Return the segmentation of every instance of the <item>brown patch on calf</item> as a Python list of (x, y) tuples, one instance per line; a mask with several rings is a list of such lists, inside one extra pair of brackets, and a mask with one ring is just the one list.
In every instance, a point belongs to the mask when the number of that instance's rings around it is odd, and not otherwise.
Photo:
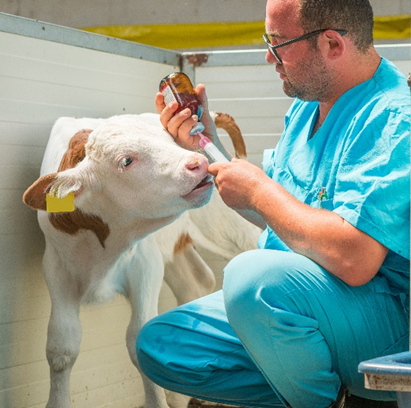
[(189, 234), (185, 233), (180, 235), (174, 247), (174, 248), (173, 252), (175, 256), (177, 253), (184, 252), (188, 246), (193, 244), (193, 240)]
[(64, 155), (61, 161), (58, 171), (63, 171), (74, 167), (86, 157), (85, 149), (85, 145), (92, 130), (86, 129), (88, 130), (82, 130), (76, 133), (71, 139), (69, 143), (68, 149)]
[(75, 235), (79, 230), (84, 229), (94, 232), (103, 248), (105, 247), (105, 242), (110, 232), (108, 225), (98, 216), (90, 215), (83, 213), (81, 210), (77, 209), (73, 212), (67, 213), (55, 213), (49, 214), (49, 219), (52, 225), (57, 229), (68, 234)]
[[(72, 235), (76, 234), (79, 230), (84, 229), (94, 232), (103, 248), (105, 247), (105, 242), (110, 232), (108, 225), (98, 216), (86, 214), (77, 208), (75, 211), (67, 213), (49, 213), (49, 219), (52, 225), (57, 229), (61, 231)], [(58, 173), (53, 173), (41, 177), (32, 184), (25, 192), (23, 196), (23, 202), (33, 209), (46, 211), (46, 196), (50, 189)], [(85, 148), (91, 130), (81, 130), (71, 138), (68, 149), (62, 159), (58, 171), (60, 172), (74, 167), (86, 157)]]
[(221, 128), (225, 130), (229, 135), (234, 147), (236, 157), (239, 158), (245, 159), (247, 156), (246, 152), (246, 148), (242, 134), (240, 129), (236, 123), (233, 117), (227, 114), (217, 112), (216, 115), (217, 115), (214, 121), (217, 128)]
[[(89, 230), (95, 233), (101, 245), (105, 248), (105, 242), (110, 232), (109, 227), (100, 217), (83, 213), (81, 210), (77, 209), (73, 212), (67, 213), (53, 213), (49, 214), (49, 219), (52, 225), (57, 229), (68, 234), (75, 235), (79, 230), (84, 229)], [(87, 129), (77, 132), (71, 139), (68, 148), (61, 161), (58, 171), (63, 171), (74, 167), (84, 159), (86, 155), (85, 148), (89, 136), (92, 131)]]

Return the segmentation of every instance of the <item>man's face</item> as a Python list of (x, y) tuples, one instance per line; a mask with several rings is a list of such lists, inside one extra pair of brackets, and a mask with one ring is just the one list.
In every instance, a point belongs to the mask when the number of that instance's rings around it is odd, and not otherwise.
[[(329, 98), (332, 87), (333, 75), (328, 68), (321, 52), (317, 47), (313, 47), (308, 40), (303, 40), (276, 49), (282, 61), (281, 65), (269, 49), (265, 59), (270, 63), (276, 64), (276, 69), (283, 81), (283, 89), (286, 95), (293, 97), (297, 97), (303, 100), (325, 101)], [(266, 31), (272, 38), (272, 45), (276, 45), (300, 36), (305, 34), (299, 21), (299, 0), (268, 0), (266, 14)]]

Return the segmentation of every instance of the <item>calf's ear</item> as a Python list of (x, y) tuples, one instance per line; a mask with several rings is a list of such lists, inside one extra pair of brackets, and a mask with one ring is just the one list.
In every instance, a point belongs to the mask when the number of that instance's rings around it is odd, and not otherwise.
[(65, 171), (46, 175), (39, 178), (27, 189), (23, 195), (23, 203), (35, 210), (41, 210), (46, 211), (47, 207), (46, 198), (47, 194), (60, 198), (65, 198), (68, 194), (73, 192), (77, 196), (82, 188), (82, 183), (78, 176), (76, 169), (70, 169)]

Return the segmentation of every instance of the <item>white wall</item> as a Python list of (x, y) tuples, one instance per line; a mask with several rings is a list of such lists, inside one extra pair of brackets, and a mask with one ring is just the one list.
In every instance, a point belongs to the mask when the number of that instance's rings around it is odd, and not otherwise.
[[(3, 12), (40, 20), (70, 27), (83, 27), (113, 25), (177, 24), (175, 23), (208, 22), (222, 21), (227, 22), (260, 21), (264, 20), (266, 0), (150, 0), (70, 0), (0, 0), (0, 12)], [(411, 4), (409, 0), (371, 0), (375, 15), (384, 15), (411, 14)]]

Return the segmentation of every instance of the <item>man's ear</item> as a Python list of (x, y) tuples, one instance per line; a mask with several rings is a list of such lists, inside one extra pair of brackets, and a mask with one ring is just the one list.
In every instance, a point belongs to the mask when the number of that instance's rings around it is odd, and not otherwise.
[(34, 210), (41, 210), (46, 211), (47, 207), (46, 202), (46, 197), (48, 193), (53, 196), (60, 198), (66, 197), (69, 193), (73, 192), (77, 197), (81, 192), (83, 184), (80, 178), (81, 173), (75, 168), (61, 172), (49, 174), (41, 177), (37, 180), (27, 189), (23, 195), (23, 202)]
[(327, 50), (327, 54), (328, 58), (332, 59), (336, 59), (342, 56), (345, 50), (346, 46), (343, 37), (337, 32), (333, 30), (326, 30), (323, 37), (326, 42)]

